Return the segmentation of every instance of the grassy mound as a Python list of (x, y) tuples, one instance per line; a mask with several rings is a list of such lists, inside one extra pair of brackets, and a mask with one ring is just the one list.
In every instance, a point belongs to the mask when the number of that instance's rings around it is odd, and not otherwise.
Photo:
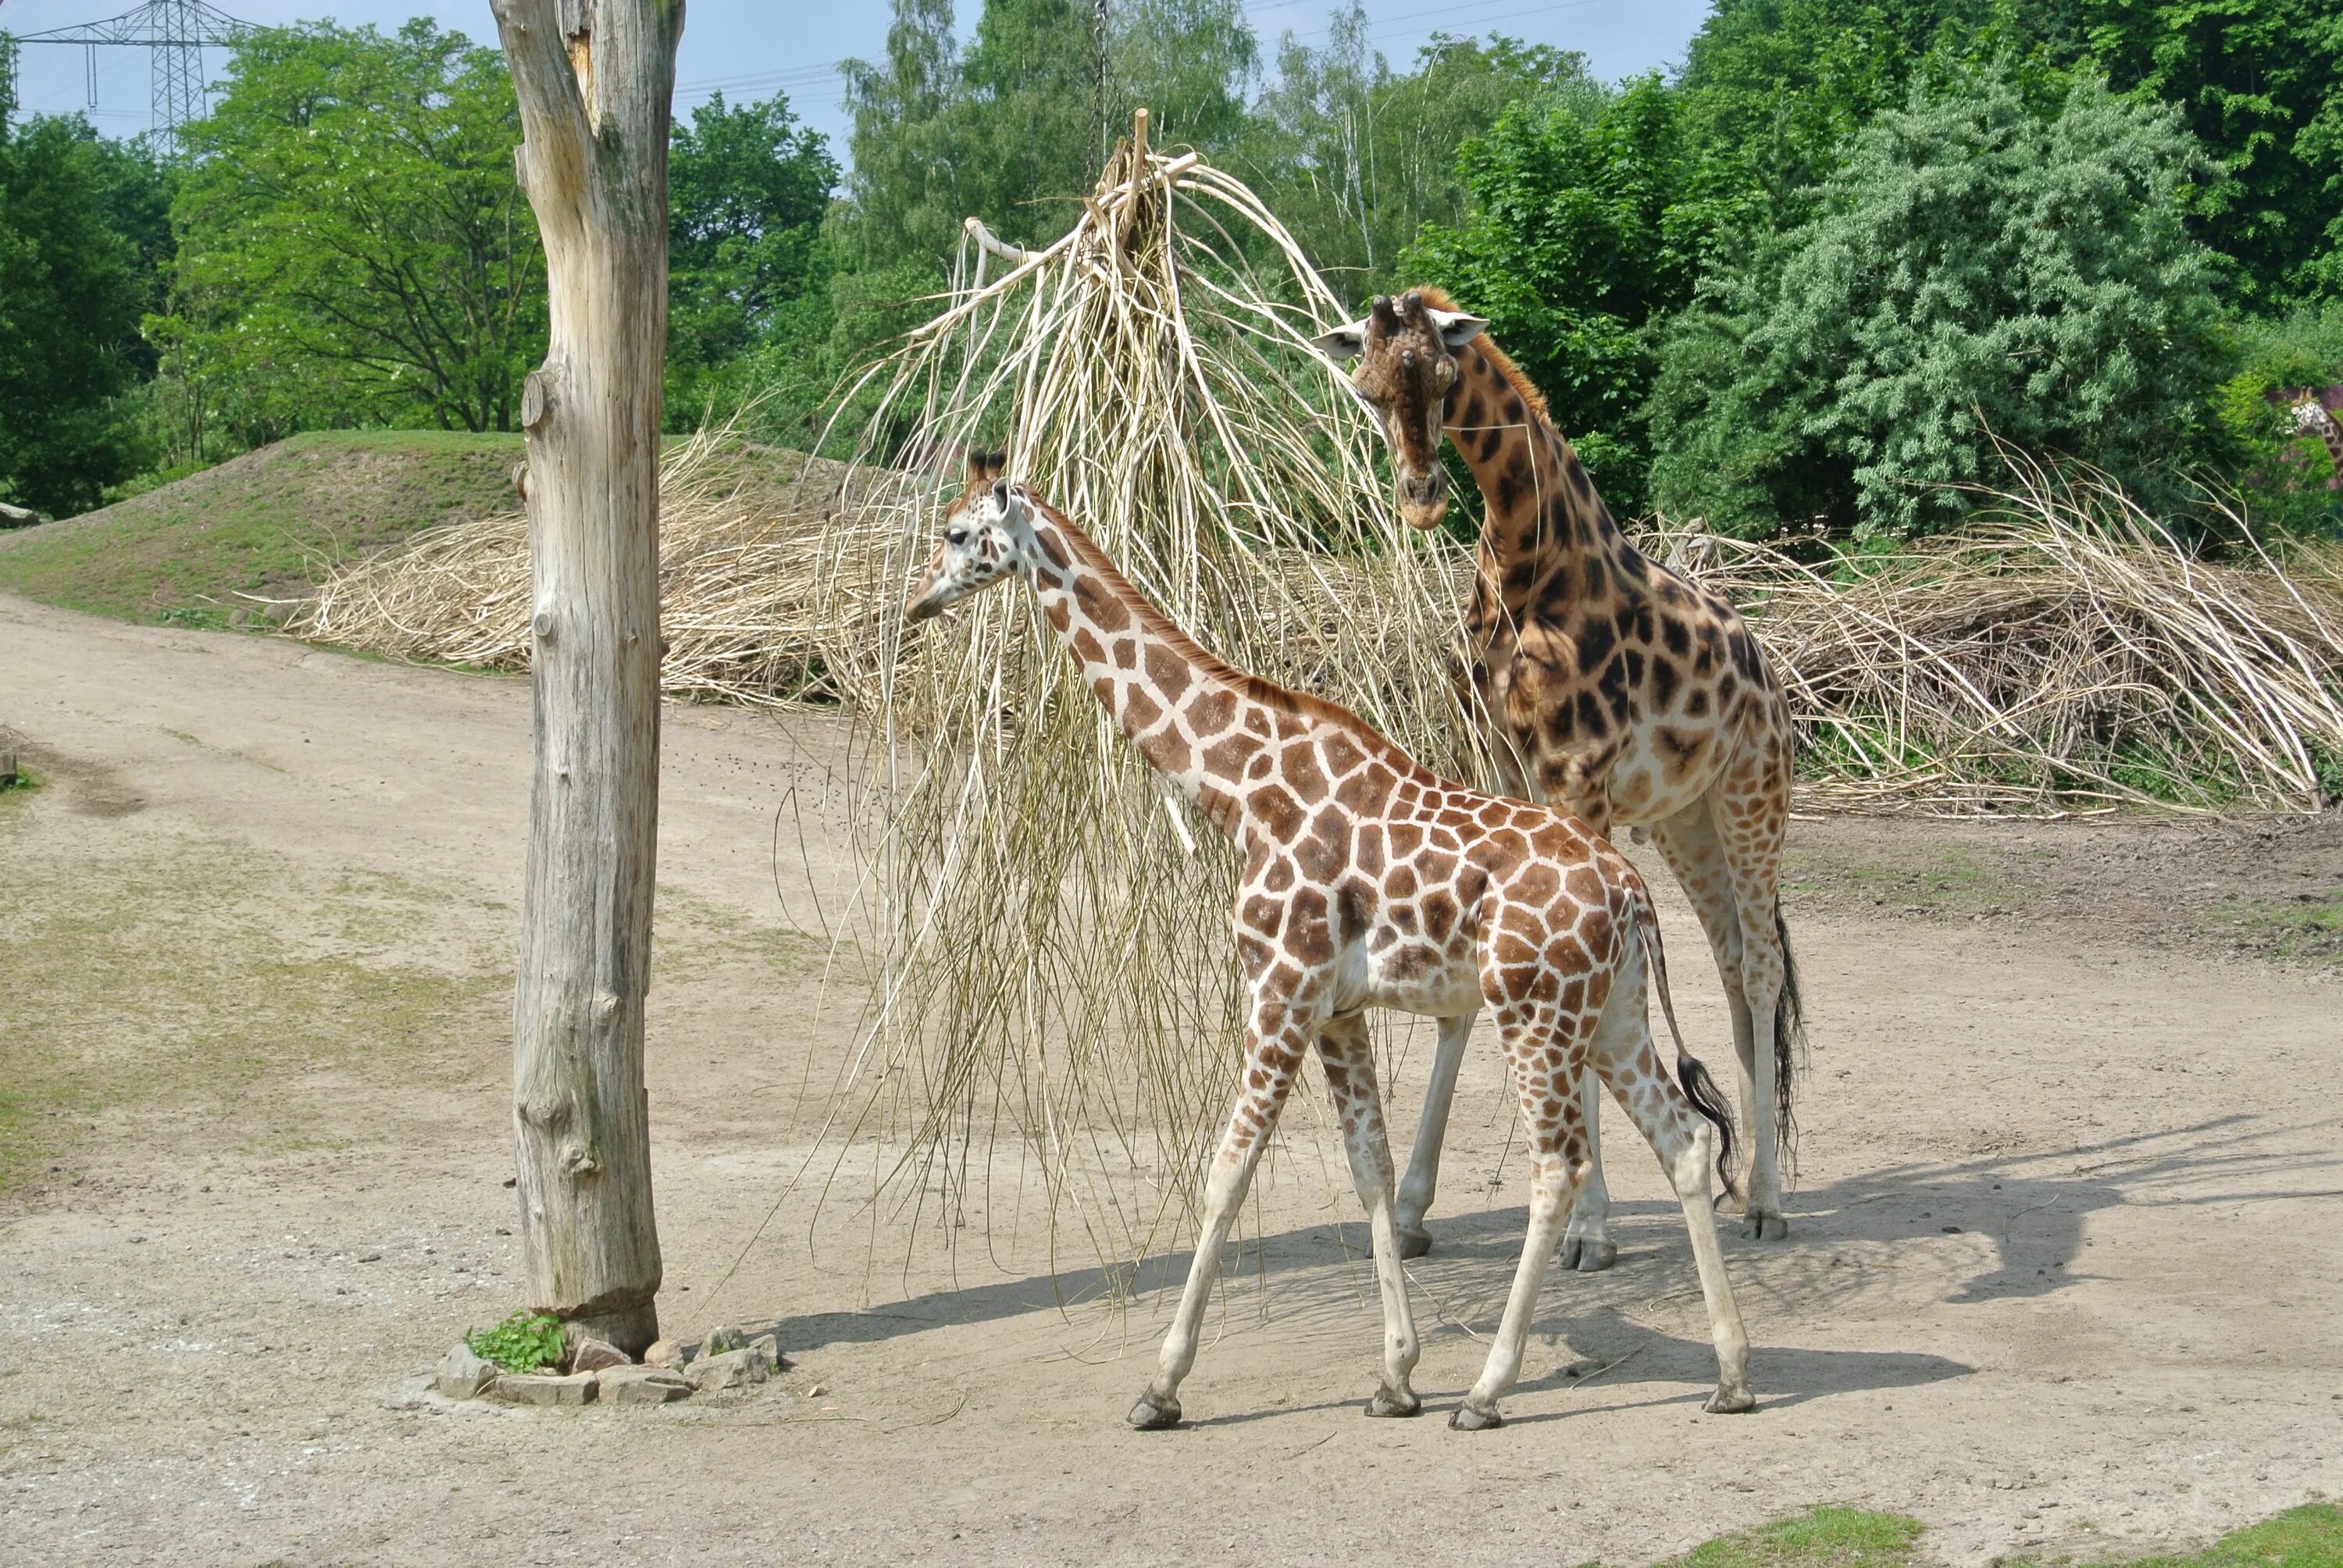
[(523, 449), (518, 435), (406, 432), (321, 432), (300, 435), (96, 512), (0, 536), (0, 588), (46, 602), (125, 619), (214, 626), (247, 625), (269, 619), (267, 608), (245, 596), (289, 598), (304, 592), (331, 564), (361, 556), (417, 530), (511, 506), (510, 474)]

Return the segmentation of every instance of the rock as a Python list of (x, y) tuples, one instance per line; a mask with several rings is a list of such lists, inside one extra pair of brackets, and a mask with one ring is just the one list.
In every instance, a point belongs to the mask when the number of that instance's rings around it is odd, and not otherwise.
[(680, 1370), (688, 1358), (683, 1345), (678, 1341), (663, 1338), (654, 1342), (645, 1352), (642, 1362), (645, 1365), (674, 1371)]
[(625, 1352), (607, 1342), (588, 1336), (579, 1339), (571, 1352), (570, 1366), (573, 1372), (598, 1372), (607, 1369), (630, 1365), (631, 1362)]
[(748, 1348), (760, 1355), (769, 1372), (776, 1372), (780, 1369), (782, 1359), (776, 1334), (765, 1334), (750, 1342)]
[(745, 1333), (739, 1327), (726, 1325), (711, 1329), (701, 1344), (698, 1353), (701, 1357), (721, 1354), (744, 1348), (749, 1343)]
[(598, 1373), (582, 1372), (564, 1375), (522, 1374), (500, 1375), (488, 1390), (488, 1397), (506, 1403), (538, 1407), (580, 1407), (595, 1400)]
[(693, 1392), (691, 1383), (680, 1374), (657, 1367), (628, 1365), (606, 1369), (596, 1374), (600, 1402), (623, 1405), (659, 1404), (687, 1398)]
[(750, 1386), (767, 1382), (770, 1370), (760, 1352), (745, 1347), (710, 1355), (703, 1353), (690, 1363), (686, 1374), (692, 1385), (705, 1392), (716, 1392)]
[(494, 1364), (478, 1356), (466, 1345), (459, 1343), (447, 1353), (434, 1373), (433, 1383), (442, 1394), (453, 1399), (473, 1399), (485, 1392), (498, 1379), (500, 1372)]
[(13, 528), (37, 525), (46, 520), (38, 512), (5, 503), (0, 503), (0, 528)]

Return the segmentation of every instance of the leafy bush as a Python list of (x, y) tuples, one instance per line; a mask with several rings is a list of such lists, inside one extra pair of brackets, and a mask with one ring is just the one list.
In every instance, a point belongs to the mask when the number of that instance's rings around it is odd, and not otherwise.
[(1762, 246), (1751, 265), (1673, 325), (1652, 402), (1654, 492), (1670, 512), (1704, 514), (1717, 529), (1758, 537), (1817, 516), (1855, 535), (1936, 531), (1966, 515), (1967, 499), (1951, 487), (1996, 476), (1996, 436), (2030, 451), (2067, 453), (2107, 470), (2162, 513), (2187, 505), (2186, 465), (2221, 452), (2224, 435), (2209, 411), (2222, 361), (2210, 254), (2184, 230), (2179, 192), (2202, 162), (2176, 110), (2117, 98), (2097, 82), (2078, 82), (2049, 119), (2030, 114), (2008, 74), (1997, 68), (1967, 76), (1946, 96), (1916, 89), (1906, 109), (1883, 114), (1859, 133), (1814, 218)]
[(565, 1350), (561, 1322), (552, 1315), (517, 1312), (491, 1329), (468, 1332), (465, 1342), (474, 1353), (508, 1372), (524, 1373), (559, 1364)]

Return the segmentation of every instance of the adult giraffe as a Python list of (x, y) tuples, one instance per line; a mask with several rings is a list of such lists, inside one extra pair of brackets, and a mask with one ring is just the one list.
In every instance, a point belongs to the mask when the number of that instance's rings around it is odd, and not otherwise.
[[(1461, 313), (1443, 292), (1426, 287), (1375, 299), (1370, 315), (1317, 340), (1332, 359), (1356, 359), (1352, 384), (1383, 417), (1393, 449), (1397, 506), (1409, 525), (1431, 529), (1447, 515), (1447, 479), (1438, 451), (1443, 436), (1454, 443), (1485, 498), (1485, 516), (1457, 661), (1469, 708), (1511, 793), (1562, 805), (1607, 836), (1620, 825), (1645, 827), (1703, 920), (1730, 1004), (1751, 1152), (1744, 1214), (1748, 1236), (1785, 1237), (1779, 1164), (1792, 1133), (1793, 1054), (1802, 1007), (1777, 895), (1795, 751), (1789, 711), (1758, 643), (1729, 604), (1648, 559), (1620, 531), (1534, 387), (1485, 334), (1486, 321)], [(1433, 1198), (1443, 1137), (1472, 1016), (1443, 1020), (1415, 1146), (1400, 1191), (1399, 1220), (1412, 1257), (1430, 1248), (1423, 1219)], [(1597, 1141), (1593, 1177), (1581, 1191), (1564, 1242), (1564, 1265), (1590, 1272), (1615, 1261)], [(1587, 1081), (1585, 1118), (1594, 1127), (1599, 1096)]]
[(1525, 1247), (1483, 1373), (1450, 1423), (1472, 1431), (1503, 1424), (1497, 1402), (1517, 1377), (1530, 1323), (1573, 1188), (1592, 1166), (1577, 1080), (1600, 1074), (1652, 1144), (1681, 1200), (1711, 1322), (1720, 1375), (1710, 1412), (1750, 1410), (1747, 1340), (1733, 1301), (1708, 1201), (1711, 1131), (1729, 1148), (1731, 1121), (1704, 1069), (1681, 1050), (1673, 1081), (1654, 1053), (1645, 1003), (1647, 981), (1668, 1011), (1664, 966), (1647, 890), (1633, 866), (1584, 824), (1546, 807), (1494, 797), (1440, 779), (1349, 711), (1232, 668), (1204, 649), (1133, 588), (1071, 519), (999, 478), (1001, 457), (971, 453), (967, 486), (944, 516), (944, 538), (906, 608), (906, 622), (921, 621), (998, 581), (1022, 579), (1086, 685), (1147, 761), (1242, 849), (1245, 863), (1232, 918), (1249, 992), (1242, 1078), (1206, 1182), (1204, 1226), (1156, 1375), (1128, 1416), (1141, 1430), (1172, 1426), (1230, 1229), (1305, 1053), (1317, 1050), (1335, 1103), (1356, 1188), (1368, 1214), (1385, 1328), (1383, 1372), (1369, 1415), (1413, 1416), (1422, 1406), (1409, 1382), (1420, 1351), (1398, 1255), (1393, 1172), (1363, 1009), (1374, 1005), (1443, 1016), (1487, 1005), (1497, 1021), (1531, 1147), (1532, 1196)]

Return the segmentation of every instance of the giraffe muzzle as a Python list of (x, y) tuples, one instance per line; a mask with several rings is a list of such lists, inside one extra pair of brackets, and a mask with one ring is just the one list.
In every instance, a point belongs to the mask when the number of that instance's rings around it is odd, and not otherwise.
[(1436, 464), (1425, 470), (1402, 471), (1396, 485), (1396, 501), (1405, 521), (1417, 528), (1435, 528), (1444, 520), (1448, 508), (1448, 481), (1444, 469)]

